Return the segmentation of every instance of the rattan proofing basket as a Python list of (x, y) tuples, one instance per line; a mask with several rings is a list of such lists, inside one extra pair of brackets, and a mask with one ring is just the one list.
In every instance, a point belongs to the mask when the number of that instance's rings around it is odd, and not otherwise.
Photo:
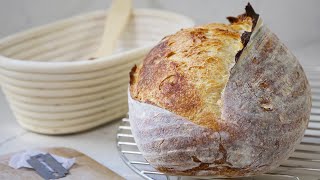
[(132, 66), (142, 60), (151, 48), (166, 35), (173, 33), (182, 28), (193, 26), (193, 21), (186, 17), (170, 12), (147, 9), (139, 9), (133, 11), (132, 17), (122, 36), (119, 40), (117, 50), (112, 56), (104, 57), (93, 60), (88, 60), (99, 44), (102, 36), (105, 16), (105, 11), (98, 11), (78, 16), (17, 34), (0, 40), (0, 79), (2, 89), (15, 116), (20, 125), (26, 129), (39, 133), (50, 134), (62, 134), (73, 133), (90, 129), (124, 116), (127, 111), (127, 97), (128, 74)]

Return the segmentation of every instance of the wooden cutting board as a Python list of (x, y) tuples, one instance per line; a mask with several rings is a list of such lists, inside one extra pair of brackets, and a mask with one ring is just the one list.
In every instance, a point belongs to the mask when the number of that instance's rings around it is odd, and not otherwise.
[[(109, 169), (82, 153), (73, 149), (60, 147), (55, 148), (43, 148), (38, 150), (45, 152), (68, 158), (76, 158), (76, 162), (69, 171), (70, 173), (65, 177), (60, 179), (63, 180), (103, 180), (107, 179), (118, 180), (123, 180), (123, 178)], [(8, 166), (9, 159), (13, 154), (3, 155), (5, 156), (0, 156), (0, 179), (7, 180), (23, 180), (27, 179), (38, 180), (43, 180), (33, 169), (24, 168), (18, 169), (14, 169)]]

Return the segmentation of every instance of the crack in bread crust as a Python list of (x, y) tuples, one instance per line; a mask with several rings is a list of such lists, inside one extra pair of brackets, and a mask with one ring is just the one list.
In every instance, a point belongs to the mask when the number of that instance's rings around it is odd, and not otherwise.
[(235, 56), (243, 47), (241, 40), (241, 36), (244, 31), (251, 31), (252, 21), (250, 17), (243, 17), (236, 22), (229, 25), (221, 24), (209, 24), (193, 28), (184, 29), (173, 35), (165, 37), (158, 45), (153, 48), (144, 60), (142, 64), (133, 68), (130, 74), (130, 91), (133, 98), (142, 102), (146, 102), (166, 109), (179, 115), (187, 118), (194, 123), (214, 129), (218, 128), (217, 123), (219, 121), (221, 114), (220, 110), (221, 106), (221, 94), (229, 78), (230, 70), (235, 63)]

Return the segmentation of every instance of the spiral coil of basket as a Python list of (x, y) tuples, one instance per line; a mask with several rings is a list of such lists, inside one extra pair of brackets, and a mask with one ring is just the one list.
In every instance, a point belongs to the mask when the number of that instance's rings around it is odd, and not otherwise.
[[(287, 180), (291, 179), (302, 180), (319, 180), (320, 174), (320, 67), (307, 67), (305, 70), (311, 86), (312, 92), (312, 106), (309, 124), (301, 143), (297, 146), (295, 151), (289, 159), (282, 163), (280, 167), (267, 174), (260, 176), (254, 177), (238, 178), (245, 180), (251, 179), (262, 180), (270, 179)], [(125, 118), (122, 121), (117, 134), (117, 147), (123, 161), (134, 171), (142, 177), (146, 179), (183, 180), (192, 179), (192, 177), (185, 177), (169, 176), (159, 172), (150, 166), (148, 162), (144, 159), (135, 142), (132, 135), (129, 120)]]

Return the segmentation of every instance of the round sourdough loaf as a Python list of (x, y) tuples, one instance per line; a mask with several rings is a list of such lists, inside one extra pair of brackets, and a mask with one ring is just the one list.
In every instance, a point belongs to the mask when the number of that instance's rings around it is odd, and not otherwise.
[(295, 145), (300, 142), (308, 123), (311, 106), (311, 91), (305, 73), (296, 58), (262, 22), (249, 4), (246, 8), (246, 13), (235, 17), (229, 17), (230, 24), (210, 24), (182, 30), (173, 35), (165, 37), (157, 46), (153, 48), (144, 60), (142, 64), (133, 68), (130, 74), (129, 103), (129, 116), (133, 134), (139, 149), (150, 164), (161, 172), (176, 175), (231, 177), (257, 175), (276, 167), (292, 153)]

